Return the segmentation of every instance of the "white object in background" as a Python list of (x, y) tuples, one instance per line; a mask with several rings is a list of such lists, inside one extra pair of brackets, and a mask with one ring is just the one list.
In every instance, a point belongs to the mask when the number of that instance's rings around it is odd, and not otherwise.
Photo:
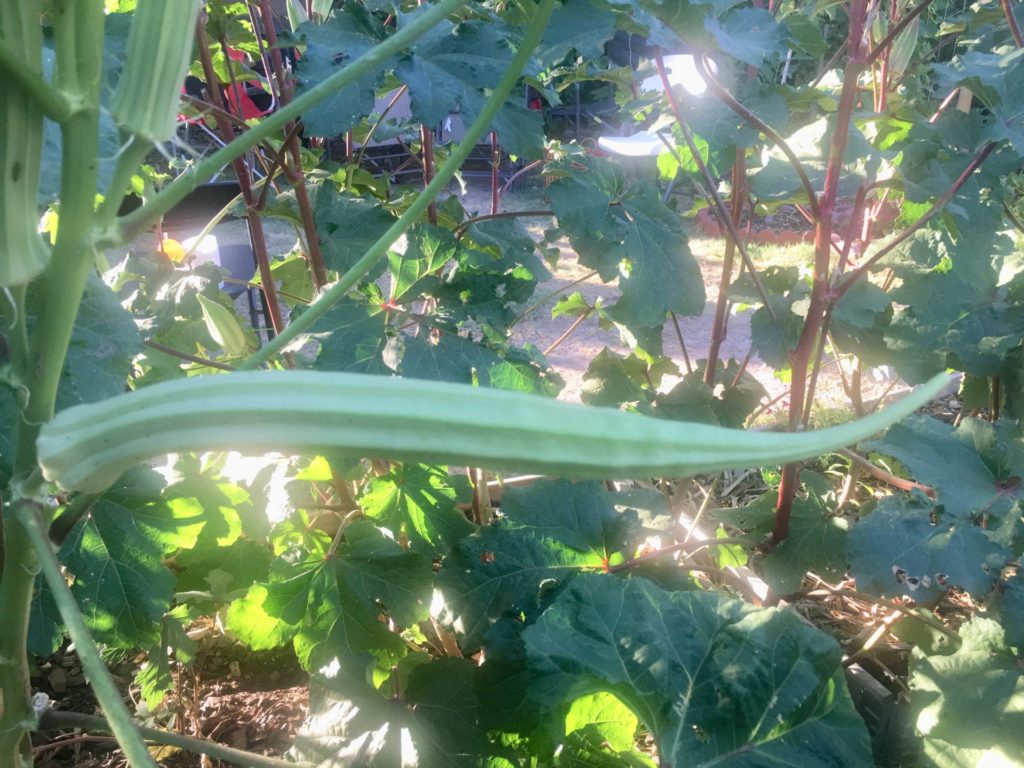
[(193, 265), (198, 265), (206, 263), (212, 263), (220, 265), (220, 251), (217, 239), (214, 235), (208, 234), (200, 240), (198, 236), (187, 238), (181, 242), (186, 253), (191, 253), (191, 260)]
[[(698, 70), (693, 55), (689, 54), (679, 54), (662, 57), (663, 62), (670, 86), (682, 86), (691, 96), (702, 97), (707, 90), (707, 84)], [(663, 92), (664, 89), (660, 74), (645, 78), (640, 85), (640, 90), (648, 92)], [(708, 65), (712, 73), (717, 72), (717, 67), (709, 60)]]
[[(602, 149), (612, 154), (628, 157), (656, 157), (666, 150), (666, 146), (657, 133), (644, 130), (628, 136), (599, 137), (598, 146)], [(671, 137), (665, 136), (670, 145), (674, 146), (674, 142)]]

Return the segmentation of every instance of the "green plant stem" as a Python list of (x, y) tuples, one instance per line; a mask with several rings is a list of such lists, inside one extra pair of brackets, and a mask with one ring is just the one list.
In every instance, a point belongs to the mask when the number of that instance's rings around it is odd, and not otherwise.
[(466, 0), (443, 0), (416, 16), (410, 23), (341, 70), (298, 97), (195, 166), (192, 170), (175, 179), (148, 203), (122, 218), (99, 237), (99, 246), (118, 245), (128, 242), (143, 232), (201, 184), (209, 180), (225, 166), (259, 143), (274, 136), (329, 95), (341, 89), (366, 73), (379, 69), (391, 58), (428, 31), (447, 16), (465, 4)]
[(76, 651), (96, 697), (109, 719), (111, 732), (115, 735), (132, 768), (146, 767), (157, 768), (135, 724), (109, 674), (69, 587), (44, 529), (36, 505), (26, 500), (16, 505), (16, 515), (38, 557), (40, 569), (50, 588), (55, 602), (70, 636), (76, 647)]
[(554, 0), (542, 0), (525, 33), (521, 44), (513, 60), (481, 111), (468, 129), (463, 139), (438, 171), (430, 183), (403, 214), (337, 282), (327, 290), (280, 334), (239, 366), (240, 370), (251, 370), (267, 362), (300, 334), (308, 329), (355, 286), (387, 252), (391, 245), (414, 223), (422, 216), (436, 196), (444, 189), (474, 148), (478, 139), (486, 132), (512, 90), (538, 42), (554, 6)]
[[(307, 762), (293, 762), (236, 749), (207, 740), (158, 729), (141, 726), (136, 726), (138, 731), (147, 741), (176, 747), (193, 753), (202, 754), (221, 761), (250, 768), (313, 768), (314, 764)], [(51, 710), (44, 713), (40, 720), (39, 730), (81, 729), (90, 731), (113, 732), (113, 726), (105, 718), (81, 713)]]
[[(35, 441), (41, 426), (53, 416), (56, 395), (72, 330), (89, 272), (93, 267), (93, 252), (89, 244), (96, 186), (99, 127), (99, 89), (103, 49), (104, 7), (100, 0), (54, 2), (52, 15), (57, 46), (56, 85), (76, 103), (91, 106), (80, 108), (61, 125), (63, 143), (60, 222), (56, 245), (43, 277), (35, 306), (36, 321), (33, 329), (25, 381), (29, 394), (17, 422), (14, 455), (14, 506), (19, 507), (25, 502), (17, 496), (35, 496), (38, 473)], [(29, 680), (27, 664), (28, 619), (38, 562), (21, 520), (9, 514), (4, 520), (5, 546), (4, 570), (0, 584), (0, 615), (5, 623), (0, 642), (0, 690), (5, 700), (0, 713), (0, 765), (30, 764), (30, 749), (25, 718), (29, 712)]]
[(34, 584), (39, 568), (37, 558), (24, 529), (8, 511), (2, 520), (4, 531), (4, 551), (2, 579), (0, 583), (0, 615), (3, 621), (3, 629), (0, 633), (0, 696), (3, 706), (0, 710), (0, 764), (15, 766), (20, 764), (31, 765), (31, 746), (27, 731), (32, 718), (30, 680), (26, 642)]
[(35, 100), (45, 116), (59, 123), (66, 121), (74, 112), (70, 101), (32, 68), (31, 64), (15, 54), (7, 45), (0, 41), (0, 70), (8, 75), (12, 83)]

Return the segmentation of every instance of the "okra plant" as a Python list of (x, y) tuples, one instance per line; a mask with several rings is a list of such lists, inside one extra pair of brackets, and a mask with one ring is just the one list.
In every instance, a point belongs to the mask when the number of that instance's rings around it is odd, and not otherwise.
[[(68, 725), (111, 730), (132, 766), (155, 766), (145, 741), (172, 743), (244, 766), (283, 763), (138, 724), (104, 665), (100, 649), (149, 653), (134, 683), (154, 716), (195, 648), (187, 624), (215, 613), (230, 636), (256, 650), (290, 646), (310, 678), (311, 712), (289, 756), (296, 764), (399, 766), (873, 765), (872, 737), (846, 689), (843, 652), (864, 657), (783, 609), (752, 606), (728, 569), (748, 560), (777, 598), (799, 594), (808, 570), (835, 584), (849, 574), (915, 646), (909, 682), (919, 762), (932, 765), (1014, 764), (1020, 754), (1024, 628), (1021, 407), (1024, 309), (1013, 182), (1024, 152), (1024, 45), (1019, 4), (943, 0), (803, 3), (567, 0), (286, 2), (288, 24), (277, 24), (270, 0), (0, 0), (0, 318), (0, 475), (4, 516), (0, 544), (0, 766), (32, 766), (32, 735)], [(223, 272), (145, 239), (180, 202), (226, 168), (235, 173), (257, 263), (251, 283), (267, 311), (266, 327), (252, 327), (222, 290)], [(546, 356), (511, 331), (544, 301), (544, 252), (566, 237), (580, 265), (618, 290), (610, 307), (564, 294), (554, 313), (620, 330), (629, 355), (605, 349), (587, 367), (582, 406), (555, 400), (562, 383)], [(550, 104), (582, 85), (609, 91), (622, 110), (665, 138), (657, 169), (676, 198), (583, 143), (559, 140), (521, 97), (526, 85)], [(690, 542), (659, 490), (612, 491), (602, 480), (662, 479), (782, 463), (778, 485), (744, 508), (707, 512), (725, 539)], [(106, 720), (64, 716), (33, 695), (29, 655), (49, 656), (71, 638)], [(706, 358), (692, 360), (678, 318), (703, 314), (708, 297), (685, 223), (707, 206), (726, 235)], [(746, 242), (754, 220), (788, 204), (804, 214), (814, 235), (809, 269), (767, 264)], [(796, 463), (862, 442), (851, 459), (898, 491), (849, 513), (851, 496)], [(546, 178), (545, 210), (501, 211), (500, 146)], [(837, 360), (856, 419), (836, 427), (809, 430), (826, 350)], [(416, 185), (370, 173), (367, 152), (374, 138), (411, 133)], [(490, 212), (466, 211), (450, 189), (470, 154), (482, 144), (492, 164)], [(789, 382), (785, 431), (741, 429), (769, 405), (749, 366), (756, 357)], [(865, 400), (862, 379), (886, 365), (918, 389), (877, 413)], [(969, 415), (953, 425), (913, 413), (949, 386), (948, 370), (964, 373), (959, 398)], [(981, 614), (954, 631), (931, 612), (951, 589), (975, 599)], [(665, 56), (687, 50), (707, 90), (701, 98), (669, 84)], [(263, 79), (276, 108), (248, 122), (239, 111), (238, 84)], [(744, 360), (724, 359), (731, 316), (749, 313), (752, 342)], [(181, 122), (201, 119), (223, 142), (204, 154), (178, 139)], [(295, 227), (296, 249), (273, 254), (262, 227), (272, 217)], [(495, 511), (490, 490), (513, 470), (547, 476), (525, 486), (508, 483)], [(435, 129), (456, 116), (466, 128), (458, 143), (435, 147)], [(625, 64), (612, 53), (624, 34), (636, 36), (638, 57)], [(551, 224), (541, 245), (520, 226), (526, 216)], [(181, 93), (189, 71), (207, 83), (202, 98)], [(635, 86), (652, 75), (667, 86), (654, 95)], [(387, 116), (407, 93), (410, 119)]]

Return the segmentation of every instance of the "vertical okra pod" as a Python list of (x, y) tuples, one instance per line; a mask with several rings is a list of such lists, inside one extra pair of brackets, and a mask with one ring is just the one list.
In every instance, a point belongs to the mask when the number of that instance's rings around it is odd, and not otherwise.
[[(38, 231), (39, 213), (38, 192), (43, 140), (43, 114), (35, 99), (24, 90), (8, 82), (0, 86), (0, 231), (0, 287), (16, 286), (28, 282), (43, 270), (49, 257), (49, 250)], [(40, 10), (38, 1), (26, 0), (20, 2), (0, 2), (0, 41), (26, 64), (38, 72), (42, 70), (42, 39), (39, 21)]]
[(151, 144), (167, 141), (174, 135), (179, 107), (180, 93), (192, 56), (196, 20), (202, 0), (139, 0), (130, 29), (126, 60), (110, 108), (115, 121), (124, 134), (144, 140)]

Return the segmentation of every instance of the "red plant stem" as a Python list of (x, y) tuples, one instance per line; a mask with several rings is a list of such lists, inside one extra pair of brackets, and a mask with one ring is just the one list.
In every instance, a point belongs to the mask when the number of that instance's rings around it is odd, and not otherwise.
[(865, 184), (859, 187), (856, 195), (854, 205), (845, 235), (844, 242), (837, 268), (837, 272), (843, 272), (848, 262), (850, 250), (856, 237), (854, 228), (863, 215), (867, 192), (868, 194), (868, 185)]
[(1001, 397), (1001, 377), (997, 375), (992, 377), (991, 388), (991, 393), (992, 399), (990, 416), (993, 422), (998, 420), (1000, 415)]
[[(671, 109), (693, 159), (705, 181), (707, 189), (713, 200), (713, 206), (720, 224), (727, 230), (732, 241), (739, 250), (745, 264), (749, 271), (760, 297), (774, 322), (776, 317), (759, 274), (754, 266), (744, 243), (738, 233), (738, 229), (733, 223), (717, 190), (717, 183), (709, 171), (695, 144), (691, 133), (683, 117), (669, 83), (660, 50), (656, 50), (655, 60)], [(664, 137), (658, 134), (665, 145), (674, 155), (677, 162), (682, 167), (682, 161), (675, 149)]]
[(846, 280), (833, 291), (831, 298), (833, 304), (841, 299), (857, 280), (863, 276), (878, 262), (927, 223), (944, 208), (995, 148), (997, 142), (990, 142), (977, 154), (949, 189), (934, 203), (930, 209), (911, 225), (902, 231), (849, 275)]
[(1010, 28), (1014, 40), (1018, 48), (1024, 48), (1024, 36), (1017, 21), (1009, 0), (1001, 0), (1001, 6)]
[(354, 161), (354, 165), (360, 166), (366, 150), (369, 146), (376, 131), (399, 100), (408, 90), (408, 86), (403, 84), (401, 87), (395, 90), (389, 102), (381, 112), (378, 120), (370, 128), (362, 142)]
[[(433, 132), (427, 125), (421, 125), (420, 129), (423, 158), (423, 181), (424, 187), (428, 186), (434, 177)], [(435, 202), (431, 202), (428, 208), (428, 221), (433, 225), (437, 225), (437, 208)]]
[(908, 492), (916, 489), (921, 491), (930, 497), (935, 498), (936, 492), (932, 487), (896, 476), (877, 466), (871, 461), (848, 449), (840, 449), (836, 452), (843, 456), (876, 478), (900, 490)]
[(805, 399), (805, 406), (801, 421), (802, 425), (806, 428), (810, 419), (816, 387), (821, 367), (831, 320), (831, 308), (826, 312), (819, 335), (812, 369)]
[[(243, 158), (239, 157), (232, 164), (246, 205), (249, 233), (259, 269), (264, 302), (274, 334), (278, 334), (285, 328), (270, 267), (267, 245), (261, 219), (255, 207), (256, 201), (250, 171)], [(205, 26), (205, 14), (201, 14), (196, 25), (197, 45), (211, 100), (221, 110), (228, 111), (212, 62)], [(217, 125), (223, 140), (228, 145), (235, 137), (234, 129), (228, 121), (220, 120)], [(228, 57), (225, 45), (223, 54)]]
[[(844, 71), (843, 84), (830, 146), (828, 162), (815, 233), (815, 261), (812, 287), (806, 319), (797, 346), (790, 354), (792, 375), (789, 414), (789, 429), (796, 431), (802, 423), (810, 358), (822, 330), (828, 304), (828, 296), (833, 218), (838, 186), (854, 108), (858, 93), (858, 80), (867, 63), (862, 47), (864, 26), (867, 15), (866, 0), (851, 0), (849, 11), (849, 55)], [(798, 484), (797, 464), (791, 463), (783, 466), (772, 540), (776, 545), (788, 536), (792, 507)]]
[[(710, 387), (714, 385), (721, 346), (727, 335), (728, 292), (732, 277), (736, 242), (732, 237), (726, 241), (718, 293), (706, 367), (704, 373), (704, 383)], [(745, 148), (736, 148), (732, 179), (731, 213), (733, 229), (738, 230), (740, 224), (745, 198), (744, 188), (746, 175)], [(751, 221), (753, 218), (753, 210), (751, 210)]]
[[(255, 207), (260, 211), (264, 211), (269, 193), (272, 187), (272, 183), (279, 169), (283, 171), (283, 167), (286, 163), (287, 145), (287, 138), (285, 144), (281, 146), (275, 154), (272, 162), (266, 170), (267, 181), (263, 187)], [(300, 124), (294, 123), (292, 131), (294, 133), (301, 129)]]
[(889, 50), (892, 44), (901, 32), (919, 15), (931, 4), (932, 0), (924, 0), (906, 14), (871, 51), (863, 62), (865, 66), (871, 66), (885, 51)]
[(542, 166), (547, 161), (544, 159), (539, 159), (531, 162), (511, 175), (499, 191), (499, 200), (511, 187), (514, 182), (527, 173), (538, 167)]
[(500, 197), (499, 190), (499, 178), (500, 150), (498, 142), (497, 132), (492, 131), (490, 135), (491, 155), (491, 213), (495, 215), (498, 211)]
[[(285, 172), (294, 190), (306, 240), (306, 253), (314, 286), (319, 290), (327, 283), (327, 272), (317, 233), (315, 222), (301, 163), (301, 148), (298, 132), (294, 123), (285, 128), (286, 137), (285, 144), (291, 157), (291, 166), (285, 166)], [(260, 0), (259, 9), (264, 34), (269, 47), (269, 55), (274, 74), (273, 82), (277, 84), (277, 100), (283, 107), (292, 101), (293, 91), (277, 41), (270, 0)], [(262, 52), (263, 48), (263, 39), (256, 34)], [(254, 19), (254, 29), (258, 29)]]
[(928, 122), (932, 124), (936, 121), (941, 114), (953, 101), (957, 96), (959, 92), (959, 88), (954, 88), (939, 105), (939, 106), (930, 118)]
[(815, 191), (798, 157), (781, 135), (738, 101), (715, 77), (708, 66), (705, 57), (699, 56), (694, 58), (701, 75), (712, 92), (747, 123), (762, 133), (783, 152), (796, 172), (807, 195), (810, 208), (815, 219), (820, 218), (821, 212)]

